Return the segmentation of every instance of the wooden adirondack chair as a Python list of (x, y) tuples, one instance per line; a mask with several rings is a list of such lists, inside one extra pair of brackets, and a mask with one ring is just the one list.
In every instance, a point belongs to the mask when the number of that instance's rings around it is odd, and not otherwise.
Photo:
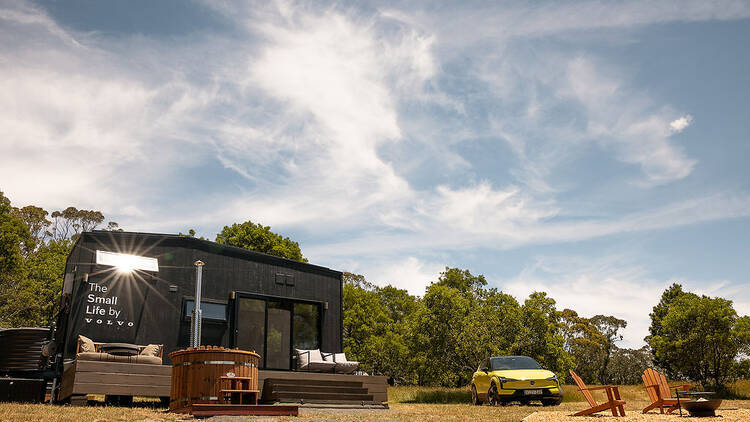
[[(607, 385), (594, 387), (587, 387), (582, 380), (574, 371), (570, 370), (571, 375), (581, 392), (584, 396), (591, 407), (574, 414), (574, 416), (584, 416), (604, 411), (610, 409), (614, 416), (625, 416), (624, 405), (625, 401), (621, 400), (619, 391), (619, 387)], [(591, 393), (594, 390), (605, 390), (607, 395), (607, 403), (597, 404)]]
[(652, 403), (641, 411), (645, 413), (653, 409), (658, 408), (663, 415), (665, 408), (667, 413), (671, 413), (678, 408), (677, 399), (672, 397), (671, 391), (674, 387), (683, 390), (689, 390), (691, 386), (688, 384), (669, 386), (666, 377), (653, 369), (647, 368), (642, 375), (643, 382)]

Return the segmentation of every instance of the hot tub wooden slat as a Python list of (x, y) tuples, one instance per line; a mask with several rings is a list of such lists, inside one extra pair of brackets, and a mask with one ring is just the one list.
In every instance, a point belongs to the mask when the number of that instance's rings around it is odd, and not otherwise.
[(223, 402), (219, 378), (231, 373), (237, 376), (253, 378), (251, 385), (257, 386), (259, 355), (253, 352), (209, 346), (199, 348), (191, 348), (171, 353), (172, 365), (172, 381), (170, 401), (170, 411), (180, 411), (184, 408), (190, 408), (195, 404), (217, 404)]

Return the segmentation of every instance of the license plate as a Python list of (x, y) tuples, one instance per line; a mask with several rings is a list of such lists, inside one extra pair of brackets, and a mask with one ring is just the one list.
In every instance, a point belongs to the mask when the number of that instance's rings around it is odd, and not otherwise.
[(524, 390), (524, 395), (540, 395), (542, 394), (542, 390), (540, 389), (536, 389), (534, 390)]

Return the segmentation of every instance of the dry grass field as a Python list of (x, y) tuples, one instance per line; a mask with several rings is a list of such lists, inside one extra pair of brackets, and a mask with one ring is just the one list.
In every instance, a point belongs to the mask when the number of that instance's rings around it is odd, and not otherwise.
[[(518, 422), (526, 418), (525, 422), (585, 421), (593, 418), (573, 418), (567, 416), (586, 407), (583, 399), (574, 386), (564, 386), (565, 399), (563, 404), (557, 407), (527, 406), (512, 405), (495, 407), (469, 405), (469, 389), (449, 389), (418, 387), (394, 387), (389, 389), (390, 410), (359, 410), (301, 409), (300, 418), (261, 418), (261, 420), (296, 421), (479, 421)], [(162, 408), (148, 407), (154, 403), (139, 400), (134, 407), (126, 408), (122, 407), (104, 406), (101, 397), (92, 397), (98, 400), (97, 406), (80, 407), (34, 404), (0, 403), (0, 421), (16, 422), (35, 421), (65, 422), (70, 421), (94, 422), (117, 421), (178, 421), (192, 418), (168, 413)], [(647, 405), (645, 392), (641, 386), (621, 386), (622, 398), (627, 401), (626, 410), (629, 417), (625, 420), (659, 422), (680, 419), (677, 415), (662, 416), (657, 414), (642, 415), (639, 410)], [(726, 400), (722, 407), (722, 422), (750, 421), (750, 400)], [(746, 397), (750, 394), (750, 381), (742, 381), (730, 386), (733, 394)], [(616, 421), (625, 422), (622, 418), (607, 417), (605, 412), (594, 420), (601, 422)], [(211, 418), (217, 422), (245, 420), (252, 420), (256, 418)]]

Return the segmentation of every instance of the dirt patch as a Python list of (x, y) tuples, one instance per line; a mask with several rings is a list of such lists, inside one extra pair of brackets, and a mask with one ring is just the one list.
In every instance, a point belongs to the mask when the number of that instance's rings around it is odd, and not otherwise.
[[(671, 421), (678, 421), (684, 418), (687, 419), (687, 412), (682, 413), (685, 415), (681, 418), (678, 413), (668, 414), (651, 413), (645, 414), (635, 411), (626, 412), (626, 417), (614, 417), (603, 412), (599, 414), (585, 417), (574, 417), (571, 412), (559, 411), (547, 411), (545, 412), (537, 412), (530, 415), (523, 419), (523, 422), (582, 422), (594, 420), (598, 422), (613, 422), (617, 421), (621, 422), (638, 421), (648, 422)], [(745, 422), (750, 421), (750, 409), (720, 409), (716, 411), (717, 417), (712, 417), (697, 419), (698, 420), (712, 421), (719, 420), (723, 422)]]

